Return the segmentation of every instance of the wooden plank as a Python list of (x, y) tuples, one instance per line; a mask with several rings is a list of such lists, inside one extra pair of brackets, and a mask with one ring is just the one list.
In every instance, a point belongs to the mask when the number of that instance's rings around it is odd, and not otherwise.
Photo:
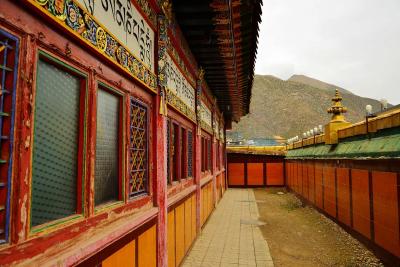
[(168, 266), (175, 267), (175, 219), (175, 214), (174, 210), (173, 210), (168, 213), (167, 222), (168, 226), (167, 231), (167, 240), (168, 258)]
[(244, 184), (244, 164), (242, 163), (229, 163), (228, 166), (228, 181), (229, 185), (234, 185), (243, 186)]
[(263, 180), (263, 163), (249, 163), (247, 164), (248, 172), (248, 185), (263, 185), (264, 181)]
[(181, 230), (184, 229), (184, 218), (185, 220), (184, 213), (184, 204), (182, 204), (175, 208), (175, 220), (176, 238), (176, 265), (178, 266), (181, 262), (185, 254), (184, 245), (184, 231)]
[(149, 267), (156, 266), (157, 264), (157, 258), (156, 229), (156, 225), (154, 225), (139, 236), (138, 241), (138, 266), (141, 267)]
[(197, 234), (196, 233), (196, 197), (194, 194), (192, 197), (192, 215), (191, 213), (192, 219), (192, 223), (191, 221), (192, 229), (192, 243), (195, 239)]
[(369, 190), (368, 171), (366, 170), (352, 169), (352, 178), (353, 214), (353, 219), (354, 229), (364, 235), (365, 237), (369, 238), (371, 237), (370, 226), (370, 203)]
[(398, 206), (398, 196), (397, 173), (391, 172), (372, 172), (373, 186), (373, 205), (375, 238), (375, 242), (398, 257), (400, 257), (399, 221)]
[(122, 248), (107, 258), (103, 261), (101, 266), (104, 267), (126, 266), (135, 266), (135, 240), (133, 240), (126, 245)]
[(188, 250), (191, 244), (192, 239), (191, 234), (192, 231), (191, 226), (191, 206), (192, 208), (191, 198), (189, 198), (185, 201), (184, 205), (185, 211), (185, 220), (184, 225), (185, 223), (184, 230), (185, 235), (184, 237), (185, 253), (185, 255)]

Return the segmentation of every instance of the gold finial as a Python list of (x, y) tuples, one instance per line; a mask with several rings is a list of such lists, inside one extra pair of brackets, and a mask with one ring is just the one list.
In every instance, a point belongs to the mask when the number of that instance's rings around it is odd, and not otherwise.
[(172, 3), (168, 0), (164, 0), (162, 4), (162, 10), (164, 13), (168, 21), (171, 21), (172, 17)]
[(200, 67), (198, 75), (198, 79), (202, 81), (204, 77), (205, 73), (204, 69), (201, 67)]
[(331, 107), (326, 111), (329, 113), (333, 114), (332, 117), (331, 121), (345, 121), (344, 115), (342, 115), (342, 114), (347, 112), (347, 108), (343, 106), (342, 107), (341, 99), (342, 101), (342, 97), (341, 97), (338, 89), (336, 89), (335, 94), (335, 95), (332, 99), (332, 107)]

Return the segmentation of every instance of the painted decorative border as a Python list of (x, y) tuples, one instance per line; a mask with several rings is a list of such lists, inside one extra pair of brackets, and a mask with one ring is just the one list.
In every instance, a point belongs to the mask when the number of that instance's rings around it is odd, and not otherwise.
[(187, 42), (179, 28), (178, 24), (175, 19), (173, 17), (173, 21), (169, 31), (171, 36), (176, 43), (180, 46), (182, 52), (191, 65), (194, 71), (197, 71), (198, 67), (197, 68), (196, 62)]
[(73, 0), (24, 0), (52, 19), (60, 25), (82, 40), (119, 67), (138, 80), (145, 86), (155, 92), (157, 92), (157, 82), (156, 75), (150, 70), (138, 59), (133, 55), (105, 29), (87, 12), (78, 4)]
[(175, 108), (191, 120), (196, 123), (196, 115), (195, 111), (190, 109), (179, 97), (174, 94), (171, 90), (167, 89), (166, 95), (167, 103), (174, 107)]
[(148, 0), (137, 0), (133, 2), (135, 2), (137, 3), (141, 10), (147, 18), (151, 23), (154, 28), (157, 28), (157, 15), (156, 13), (151, 7)]

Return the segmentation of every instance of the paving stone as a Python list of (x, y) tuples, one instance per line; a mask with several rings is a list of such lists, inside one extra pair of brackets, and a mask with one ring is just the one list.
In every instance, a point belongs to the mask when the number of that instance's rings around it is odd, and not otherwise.
[(267, 242), (263, 237), (258, 225), (261, 225), (259, 219), (259, 212), (253, 191), (250, 189), (228, 189), (221, 201), (209, 219), (182, 265), (185, 267), (209, 266), (213, 267), (222, 266), (255, 266), (270, 267), (274, 266), (270, 254)]

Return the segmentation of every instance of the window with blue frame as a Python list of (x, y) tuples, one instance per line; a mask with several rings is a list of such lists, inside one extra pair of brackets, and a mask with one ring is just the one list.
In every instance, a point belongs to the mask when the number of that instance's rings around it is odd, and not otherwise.
[(192, 131), (188, 131), (188, 177), (193, 177), (193, 136)]
[(15, 99), (18, 63), (19, 39), (11, 34), (0, 29), (0, 115), (0, 244), (7, 242), (9, 237), (10, 215), (11, 174), (12, 170), (13, 134), (14, 122)]
[(129, 156), (129, 168), (130, 172), (129, 183), (130, 188), (129, 191), (129, 195), (131, 198), (144, 193), (148, 192), (148, 137), (149, 139), (148, 130), (148, 109), (146, 105), (132, 97), (130, 100), (130, 133)]

